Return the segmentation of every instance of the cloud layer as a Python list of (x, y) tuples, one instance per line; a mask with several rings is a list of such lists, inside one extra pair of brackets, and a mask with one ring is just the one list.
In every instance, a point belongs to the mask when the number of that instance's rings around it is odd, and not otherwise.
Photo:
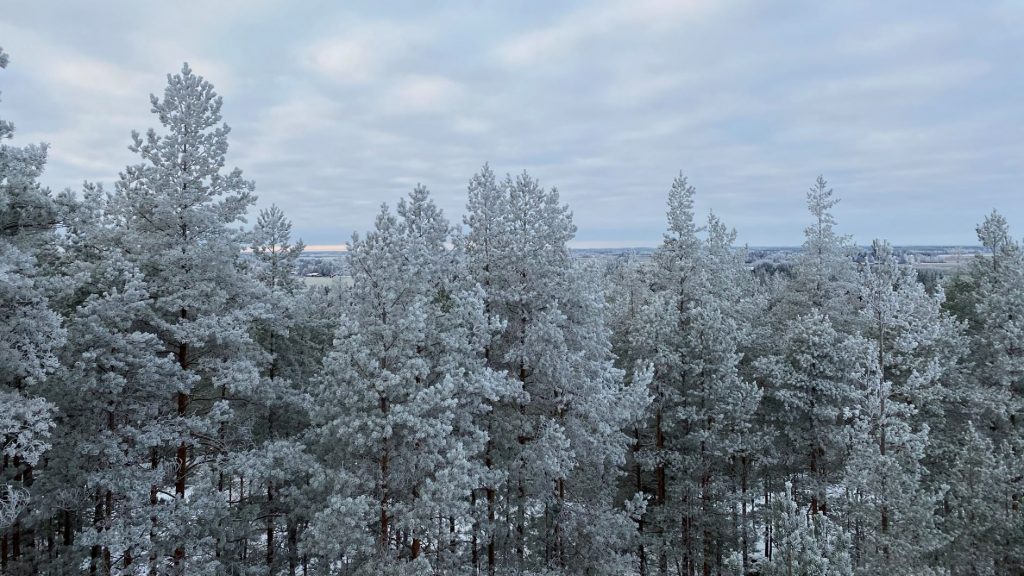
[(698, 187), (698, 209), (712, 209), (752, 245), (799, 244), (804, 224), (803, 194), (819, 172), (825, 174), (843, 200), (837, 211), (841, 228), (863, 243), (882, 236), (898, 243), (974, 243), (973, 224), (995, 206), (1008, 215), (1018, 234), (1024, 227), (1024, 206), (1017, 188), (1024, 175), (1024, 70), (1018, 63), (1024, 40), (1024, 10), (1019, 3), (908, 2), (904, 3), (653, 0), (562, 3), (387, 3), (292, 3), (276, 0), (149, 4), (103, 0), (84, 4), (18, 3), (0, 12), (0, 36), (13, 61), (0, 76), (0, 115), (17, 123), (17, 141), (48, 141), (53, 146), (45, 181), (54, 188), (77, 187), (83, 179), (111, 182), (133, 158), (127, 149), (130, 131), (154, 126), (147, 94), (162, 92), (165, 76), (187, 61), (225, 96), (224, 116), (233, 129), (230, 162), (256, 181), (262, 207), (276, 202), (293, 218), (295, 231), (311, 244), (338, 244), (370, 224), (382, 201), (392, 204), (418, 182), (426, 184), (453, 221), (461, 214), (467, 180), (486, 160), (498, 171), (529, 171), (562, 194), (575, 211), (580, 245), (653, 245), (660, 241), (667, 188), (680, 170)]

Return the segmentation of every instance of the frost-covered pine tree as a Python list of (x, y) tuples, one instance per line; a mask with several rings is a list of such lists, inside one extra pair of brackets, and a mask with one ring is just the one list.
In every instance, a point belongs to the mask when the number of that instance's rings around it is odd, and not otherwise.
[(1002, 215), (994, 211), (977, 228), (979, 241), (990, 252), (990, 256), (978, 259), (974, 264), (971, 275), (974, 281), (974, 321), (970, 327), (975, 340), (974, 357), (978, 377), (982, 385), (1002, 394), (1007, 399), (1005, 413), (999, 415), (1008, 425), (1003, 427), (1008, 434), (1020, 437), (1024, 424), (1024, 313), (1024, 248), (1010, 236), (1008, 223)]
[(774, 313), (782, 322), (808, 313), (813, 309), (825, 315), (839, 330), (846, 331), (856, 315), (857, 279), (852, 242), (849, 237), (837, 234), (833, 210), (839, 201), (825, 179), (820, 175), (807, 193), (807, 207), (814, 221), (805, 230), (805, 238), (801, 252), (793, 268), (794, 277), (792, 281), (781, 286), (783, 293), (777, 295), (778, 302), (773, 304)]
[(148, 315), (143, 331), (158, 337), (164, 354), (174, 359), (185, 376), (184, 383), (168, 382), (165, 397), (176, 411), (180, 433), (171, 443), (154, 441), (155, 458), (160, 466), (173, 461), (174, 475), (168, 485), (155, 486), (153, 490), (168, 497), (154, 500), (173, 511), (169, 519), (155, 529), (155, 540), (168, 542), (169, 549), (160, 550), (149, 561), (158, 567), (166, 561), (178, 573), (202, 573), (243, 554), (230, 517), (229, 502), (246, 498), (245, 478), (219, 466), (234, 448), (244, 444), (249, 431), (234, 417), (232, 405), (244, 404), (260, 383), (257, 350), (248, 327), (260, 309), (240, 256), (246, 240), (238, 225), (253, 202), (253, 184), (243, 178), (240, 170), (224, 171), (229, 128), (221, 122), (222, 101), (208, 81), (193, 73), (186, 63), (179, 74), (169, 75), (163, 99), (151, 95), (152, 109), (163, 127), (161, 134), (151, 128), (144, 137), (135, 132), (130, 149), (141, 157), (141, 163), (127, 167), (116, 184), (116, 194), (110, 208), (118, 222), (119, 246), (128, 262), (140, 271), (149, 288)]
[(62, 368), (45, 386), (46, 393), (57, 409), (60, 434), (54, 438), (53, 448), (34, 484), (43, 497), (36, 508), (39, 532), (55, 532), (61, 535), (35, 567), (43, 573), (60, 573), (69, 567), (88, 565), (91, 572), (108, 573), (144, 570), (149, 557), (173, 545), (163, 539), (162, 527), (171, 521), (171, 509), (155, 504), (164, 497), (160, 488), (169, 484), (174, 476), (173, 461), (156, 459), (157, 452), (188, 432), (169, 400), (170, 390), (189, 386), (189, 377), (166, 352), (158, 336), (143, 329), (151, 317), (150, 291), (141, 273), (117, 248), (116, 218), (107, 210), (108, 198), (101, 188), (88, 184), (80, 201), (67, 195), (60, 197), (65, 210), (60, 266), (62, 289), (56, 301), (64, 313), (68, 339), (61, 351)]
[(306, 247), (302, 241), (293, 242), (291, 238), (291, 223), (279, 207), (273, 205), (268, 209), (260, 210), (253, 232), (252, 251), (257, 263), (255, 271), (257, 278), (272, 291), (293, 294), (301, 289), (301, 280), (293, 274), (298, 259)]
[[(873, 376), (866, 389), (866, 407), (858, 430), (861, 434), (851, 460), (846, 483), (852, 506), (846, 518), (859, 524), (856, 540), (858, 568), (868, 570), (907, 570), (926, 563), (926, 557), (943, 543), (933, 516), (940, 493), (948, 489), (944, 469), (962, 444), (961, 424), (976, 414), (970, 405), (971, 392), (964, 390), (960, 366), (967, 348), (961, 325), (942, 309), (943, 292), (928, 294), (912, 266), (900, 264), (888, 243), (876, 240), (860, 277), (861, 324), (864, 336), (872, 342), (877, 355)], [(877, 522), (871, 522), (862, 515), (878, 515)], [(887, 555), (886, 550), (899, 550), (899, 554)]]
[(869, 341), (857, 336), (849, 336), (838, 332), (829, 319), (819, 312), (813, 311), (788, 323), (785, 333), (780, 336), (778, 346), (782, 353), (759, 357), (757, 364), (765, 394), (764, 407), (768, 424), (775, 433), (775, 453), (778, 460), (776, 474), (792, 481), (797, 501), (812, 514), (829, 511), (828, 490), (841, 479), (851, 441), (850, 428), (862, 408), (861, 389), (874, 366), (876, 354)]
[[(641, 328), (633, 336), (633, 347), (646, 350), (647, 358), (654, 366), (651, 394), (653, 398), (647, 431), (641, 434), (647, 438), (638, 454), (641, 463), (653, 476), (649, 487), (650, 503), (644, 519), (646, 551), (654, 560), (657, 573), (666, 574), (670, 563), (686, 564), (689, 571), (694, 564), (690, 559), (682, 562), (683, 549), (672, 544), (682, 541), (682, 528), (679, 522), (682, 495), (676, 490), (676, 469), (682, 465), (678, 458), (677, 439), (672, 433), (679, 421), (683, 382), (686, 369), (682, 348), (685, 344), (685, 313), (696, 297), (700, 262), (700, 241), (693, 208), (695, 189), (680, 175), (674, 181), (668, 196), (668, 228), (661, 246), (655, 256), (653, 277), (654, 295), (642, 310)], [(647, 558), (641, 558), (640, 567), (645, 570), (649, 563)], [(692, 544), (686, 550), (693, 552)]]
[(985, 431), (977, 429), (972, 421), (959, 429), (959, 437), (954, 439), (956, 449), (950, 451), (941, 466), (941, 478), (946, 487), (939, 505), (943, 543), (928, 559), (928, 564), (955, 574), (989, 574), (1007, 576), (1024, 572), (1024, 533), (1021, 529), (1021, 514), (1019, 500), (1020, 457), (1009, 443), (993, 441)]
[(308, 339), (316, 321), (307, 305), (308, 299), (302, 281), (292, 273), (305, 244), (291, 239), (291, 223), (276, 205), (259, 212), (251, 237), (251, 274), (258, 283), (254, 286), (252, 296), (262, 305), (250, 331), (262, 352), (253, 356), (259, 359), (260, 379), (234, 410), (244, 436), (242, 445), (232, 453), (223, 466), (228, 475), (238, 477), (240, 494), (234, 507), (233, 524), (244, 528), (234, 537), (242, 541), (240, 557), (232, 561), (243, 567), (262, 565), (271, 574), (288, 566), (292, 571), (298, 563), (301, 526), (310, 518), (307, 484), (320, 470), (314, 458), (306, 449), (304, 438), (308, 431), (311, 400), (307, 382), (317, 374), (324, 349)]
[(850, 576), (854, 574), (850, 554), (850, 541), (842, 527), (823, 514), (808, 515), (793, 497), (791, 484), (786, 482), (784, 494), (772, 501), (769, 519), (774, 537), (772, 558), (763, 562), (758, 572), (767, 576)]
[(484, 424), (492, 436), (483, 458), (490, 473), (482, 485), (480, 563), (487, 573), (551, 569), (582, 573), (618, 573), (628, 564), (634, 523), (617, 501), (614, 482), (631, 440), (622, 431), (635, 420), (645, 401), (641, 387), (623, 387), (621, 372), (613, 366), (608, 332), (604, 320), (604, 301), (596, 273), (573, 262), (566, 247), (576, 231), (567, 207), (560, 204), (557, 190), (546, 190), (526, 173), (498, 181), (486, 165), (470, 182), (465, 231), (459, 242), (466, 252), (470, 278), (484, 287), (488, 320), (502, 327), (486, 345), (484, 354), (489, 366), (512, 379), (523, 393), (496, 405)]
[[(743, 263), (743, 254), (734, 249), (735, 233), (724, 226), (715, 215), (709, 215), (705, 238), (700, 237), (693, 210), (694, 188), (681, 176), (674, 181), (669, 197), (669, 230), (655, 257), (655, 294), (643, 312), (645, 330), (637, 332), (635, 346), (647, 346), (655, 370), (651, 390), (655, 399), (647, 436), (651, 439), (639, 456), (653, 475), (653, 499), (644, 523), (650, 527), (646, 536), (658, 573), (665, 573), (671, 564), (686, 574), (705, 573), (720, 570), (727, 555), (736, 550), (747, 564), (751, 532), (743, 480), (754, 452), (753, 420), (761, 395), (756, 386), (740, 376), (741, 347), (746, 346), (748, 318), (754, 315), (751, 278)], [(645, 557), (642, 568), (650, 563)]]
[[(507, 394), (508, 382), (485, 366), (482, 350), (489, 332), (480, 292), (459, 278), (456, 253), (447, 248), (451, 228), (424, 188), (419, 186), (398, 207), (397, 215), (384, 207), (377, 218), (375, 228), (363, 237), (354, 235), (348, 249), (354, 285), (348, 290), (333, 349), (326, 360), (316, 400), (316, 449), (327, 469), (334, 471), (327, 479), (331, 505), (313, 517), (314, 549), (321, 564), (343, 562), (353, 570), (426, 572), (452, 569), (465, 554), (458, 542), (473, 523), (469, 494), (481, 483), (482, 463), (479, 457), (488, 435), (477, 423), (490, 404)], [(352, 522), (352, 532), (341, 539), (333, 531), (338, 521)]]
[[(646, 317), (644, 313), (654, 295), (652, 288), (652, 269), (636, 255), (629, 254), (611, 263), (605, 273), (607, 322), (611, 332), (612, 349), (616, 359), (616, 365), (623, 370), (626, 381), (633, 386), (652, 377), (648, 346), (641, 335), (647, 332)], [(626, 467), (627, 473), (620, 485), (620, 497), (627, 500), (640, 496), (645, 504), (641, 512), (646, 512), (650, 489), (650, 464), (644, 459), (650, 452), (644, 448), (650, 442), (647, 418), (649, 414), (643, 413), (628, 429), (633, 445), (627, 457)], [(638, 542), (636, 551), (637, 569), (642, 576), (648, 573), (648, 539), (645, 535), (649, 527), (643, 513), (636, 518)]]
[[(1011, 235), (1006, 218), (994, 210), (976, 229), (980, 243), (990, 253), (977, 257), (963, 277), (954, 279), (953, 286), (957, 291), (953, 309), (966, 321), (970, 340), (966, 386), (974, 392), (972, 399), (979, 409), (972, 415), (972, 431), (949, 451), (950, 469), (949, 489), (945, 495), (942, 514), (949, 535), (955, 539), (942, 551), (942, 557), (952, 567), (968, 566), (982, 573), (1009, 574), (1021, 571), (1024, 557), (1021, 553), (1021, 494), (1024, 490), (1024, 430), (1024, 319), (1024, 249)], [(977, 471), (971, 469), (979, 460), (984, 463)]]
[[(764, 434), (773, 438), (765, 454), (764, 481), (767, 504), (787, 480), (793, 483), (793, 497), (812, 514), (831, 513), (829, 488), (841, 479), (852, 440), (851, 427), (861, 407), (863, 379), (873, 364), (870, 342), (857, 335), (859, 285), (850, 238), (837, 235), (832, 210), (838, 202), (824, 178), (819, 177), (807, 193), (807, 204), (814, 221), (805, 230), (805, 242), (793, 268), (793, 279), (772, 283), (764, 326), (756, 343), (757, 360), (751, 364), (764, 392), (759, 418)], [(765, 554), (773, 556), (771, 526), (765, 530)]]
[[(50, 446), (54, 415), (52, 405), (39, 396), (39, 387), (57, 368), (57, 351), (65, 336), (60, 319), (49, 306), (50, 281), (39, 260), (56, 243), (53, 234), (56, 212), (51, 196), (37, 181), (46, 163), (46, 146), (41, 144), (21, 147), (0, 143), (0, 319), (0, 450), (2, 458), (0, 465), (0, 527), (3, 549), (0, 559), (0, 571), (15, 573), (31, 571), (34, 560), (25, 548), (33, 545), (31, 528), (23, 525), (23, 519), (30, 522), (28, 506), (35, 507), (30, 495), (34, 467)], [(0, 119), (0, 139), (12, 138), (14, 128), (11, 123)], [(0, 68), (6, 68), (9, 56), (0, 48)]]

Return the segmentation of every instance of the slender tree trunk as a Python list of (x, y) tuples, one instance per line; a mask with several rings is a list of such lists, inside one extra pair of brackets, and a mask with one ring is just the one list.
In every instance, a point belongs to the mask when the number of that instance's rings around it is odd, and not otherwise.
[(12, 560), (19, 561), (21, 554), (21, 526), (20, 521), (16, 521), (13, 526), (12, 535)]
[(479, 565), (478, 538), (480, 526), (476, 512), (476, 491), (472, 490), (470, 494), (470, 499), (471, 509), (474, 511), (473, 522), (471, 533), (471, 558), (474, 574), (478, 574), (480, 566)]
[[(385, 438), (380, 459), (380, 529), (379, 542), (380, 550), (382, 555), (386, 554), (389, 545), (390, 535), (390, 528), (389, 524), (390, 518), (388, 508), (389, 494), (390, 454), (387, 440)], [(389, 412), (389, 406), (386, 398), (380, 397), (380, 410), (386, 416)]]
[[(655, 415), (655, 442), (657, 457), (657, 463), (655, 471), (656, 481), (656, 494), (655, 500), (659, 510), (664, 514), (667, 501), (667, 486), (664, 459), (665, 437), (663, 429), (663, 416), (660, 406)], [(664, 535), (662, 532), (662, 542), (659, 548), (659, 576), (667, 576), (668, 570), (668, 559), (664, 539)], [(659, 529), (663, 532), (665, 527), (663, 526)]]
[(453, 558), (457, 551), (457, 547), (456, 524), (456, 520), (454, 516), (449, 516), (448, 520), (449, 530), (449, 553)]
[(288, 543), (288, 556), (289, 576), (295, 576), (299, 558), (297, 549), (298, 531), (297, 525), (295, 521), (291, 519), (286, 520)]
[[(772, 535), (771, 522), (766, 520), (764, 523), (764, 541), (765, 555), (768, 560), (772, 560)], [(766, 476), (764, 480), (764, 509), (766, 513), (770, 509), (770, 479)]]
[(273, 576), (274, 552), (274, 517), (273, 494), (273, 487), (272, 483), (268, 483), (267, 492), (267, 499), (268, 505), (267, 509), (266, 530), (266, 561), (268, 568), (268, 575)]
[(560, 569), (564, 570), (566, 565), (565, 550), (565, 544), (561, 528), (561, 514), (564, 509), (565, 493), (565, 480), (559, 477), (557, 484), (559, 507), (555, 521), (555, 541), (558, 565)]
[[(516, 525), (517, 545), (516, 549), (519, 571), (523, 572), (525, 568), (525, 549), (526, 493), (524, 481), (525, 461), (521, 455), (520, 460), (520, 467), (517, 482), (517, 489), (519, 502)], [(522, 358), (520, 358), (518, 376), (524, 390), (526, 390), (527, 373)], [(520, 330), (520, 346), (521, 354), (525, 349), (525, 327), (528, 319), (524, 315), (521, 319), (522, 324)], [(520, 453), (524, 454), (527, 441), (525, 435), (519, 435)], [(523, 418), (523, 425), (525, 425), (526, 415), (526, 408), (525, 404), (520, 403), (519, 410)], [(525, 271), (523, 275), (525, 281)]]
[(515, 530), (516, 530), (516, 553), (519, 571), (521, 574), (525, 568), (525, 539), (526, 497), (525, 486), (523, 480), (523, 470), (521, 466), (519, 473), (519, 477), (517, 481), (517, 494), (519, 503), (517, 511)]
[(744, 575), (749, 572), (750, 564), (749, 558), (748, 523), (748, 455), (743, 455), (740, 460), (741, 464), (741, 544), (743, 568)]
[[(646, 552), (644, 542), (644, 521), (642, 517), (637, 520), (638, 538), (639, 542), (637, 549), (639, 576), (647, 576), (647, 563)], [(644, 493), (643, 484), (642, 468), (639, 462), (635, 461), (634, 466), (635, 489), (638, 494)], [(642, 439), (640, 427), (636, 426), (634, 429), (634, 435), (635, 441), (633, 447), (634, 456), (642, 449)], [(636, 455), (633, 459), (636, 460)]]
[[(880, 434), (879, 445), (880, 454), (884, 459), (887, 450), (886, 405), (887, 396), (884, 392), (883, 386), (886, 378), (885, 359), (885, 331), (881, 310), (877, 316), (879, 330), (878, 343), (878, 361), (880, 378), (879, 387), (879, 410)], [(883, 501), (881, 508), (881, 532), (886, 536), (889, 530), (889, 513), (887, 504)], [(883, 547), (884, 556), (888, 560), (890, 551), (887, 542)], [(885, 489), (885, 475), (883, 471), (882, 483)]]
[[(494, 488), (489, 486), (486, 492), (488, 508), (488, 539), (487, 552), (488, 576), (494, 576), (496, 568), (495, 526), (496, 515), (495, 506), (495, 500), (496, 494)], [(490, 468), (490, 459), (488, 456), (488, 464)]]
[[(100, 490), (98, 487), (94, 497), (94, 505), (93, 528), (102, 538), (103, 527), (102, 523), (103, 509)], [(89, 575), (93, 575), (97, 574), (101, 551), (101, 546), (95, 543), (90, 549)]]
[(73, 544), (73, 520), (72, 511), (66, 509), (62, 514), (63, 518), (61, 525), (63, 532), (63, 544), (66, 548)]
[(709, 459), (706, 454), (704, 442), (701, 442), (701, 457), (703, 470), (701, 478), (701, 510), (702, 566), (704, 576), (711, 576), (712, 570), (712, 560), (714, 541), (710, 524), (712, 503), (711, 498), (711, 483), (710, 464), (705, 460)]
[[(156, 484), (152, 484), (150, 488), (150, 506), (152, 510), (150, 519), (151, 523), (150, 532), (149, 576), (157, 576), (157, 552), (156, 529), (158, 522), (156, 508), (158, 504), (158, 488)], [(159, 454), (157, 448), (151, 448), (151, 469), (156, 470), (159, 464)]]
[[(487, 514), (488, 518), (487, 535), (488, 539), (487, 548), (487, 576), (495, 576), (495, 562), (496, 558), (495, 549), (494, 527), (495, 523), (495, 490), (493, 486), (487, 485), (485, 492), (487, 503)], [(488, 471), (493, 470), (493, 461), (492, 457), (493, 447), (493, 438), (492, 421), (488, 418), (488, 438), (485, 451), (485, 464)], [(484, 266), (484, 287), (486, 291), (490, 291), (490, 266), (488, 255), (487, 262)], [(488, 367), (492, 367), (491, 350), (489, 343), (484, 349), (485, 362)], [(485, 313), (489, 325), (492, 318), (491, 304), (489, 298), (485, 303)], [(475, 536), (474, 532), (474, 546), (473, 553), (475, 558), (477, 553)], [(489, 254), (489, 244), (485, 249), (485, 254)]]
[[(105, 510), (104, 515), (104, 530), (109, 531), (112, 527), (111, 523), (112, 519), (113, 497), (111, 490), (107, 490), (104, 501), (104, 506)], [(109, 546), (104, 546), (102, 552), (104, 568), (104, 573), (108, 576), (111, 574), (112, 563), (111, 552)]]
[(691, 499), (691, 495), (687, 494), (683, 499), (684, 508), (684, 512), (680, 522), (682, 545), (682, 565), (685, 574), (694, 574), (695, 558), (693, 527), (693, 513), (690, 507), (692, 504)]
[[(184, 499), (186, 490), (188, 444), (183, 437), (176, 451), (175, 498)], [(177, 395), (177, 417), (184, 419), (188, 409), (190, 399), (188, 394), (180, 391)], [(180, 368), (185, 371), (189, 368), (188, 351), (188, 343), (179, 343), (177, 356)], [(185, 552), (184, 543), (180, 542), (174, 551), (174, 564), (178, 572), (184, 569)], [(186, 308), (181, 308), (180, 317), (182, 321), (187, 320), (188, 314)]]

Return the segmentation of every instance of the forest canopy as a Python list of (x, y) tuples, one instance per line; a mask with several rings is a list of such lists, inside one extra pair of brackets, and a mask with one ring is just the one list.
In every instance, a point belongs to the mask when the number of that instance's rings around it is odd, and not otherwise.
[[(256, 185), (226, 163), (229, 133), (214, 86), (185, 65), (151, 101), (155, 128), (130, 136), (137, 163), (124, 167), (111, 190), (92, 183), (56, 194), (42, 185), (47, 145), (0, 146), (0, 572), (6, 574), (489, 574), (688, 575), (1021, 574), (1024, 565), (1024, 250), (995, 210), (976, 229), (986, 253), (931, 287), (881, 239), (861, 258), (832, 215), (838, 198), (822, 176), (807, 191), (804, 244), (785, 274), (752, 271), (732, 229), (713, 214), (695, 214), (695, 187), (681, 174), (668, 186), (665, 237), (651, 258), (592, 262), (574, 258), (568, 247), (577, 230), (569, 207), (528, 173), (500, 176), (486, 164), (468, 180), (463, 221), (450, 222), (421, 185), (389, 207), (347, 244), (351, 286), (308, 287), (294, 272), (303, 250), (283, 209), (272, 207), (244, 220), (254, 208)], [(15, 127), (0, 120), (0, 137), (9, 138)]]

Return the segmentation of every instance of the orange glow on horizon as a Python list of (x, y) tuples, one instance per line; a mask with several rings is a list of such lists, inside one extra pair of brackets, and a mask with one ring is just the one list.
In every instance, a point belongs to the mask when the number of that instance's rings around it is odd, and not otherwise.
[(304, 251), (347, 251), (347, 244), (336, 244), (318, 245), (306, 245)]

